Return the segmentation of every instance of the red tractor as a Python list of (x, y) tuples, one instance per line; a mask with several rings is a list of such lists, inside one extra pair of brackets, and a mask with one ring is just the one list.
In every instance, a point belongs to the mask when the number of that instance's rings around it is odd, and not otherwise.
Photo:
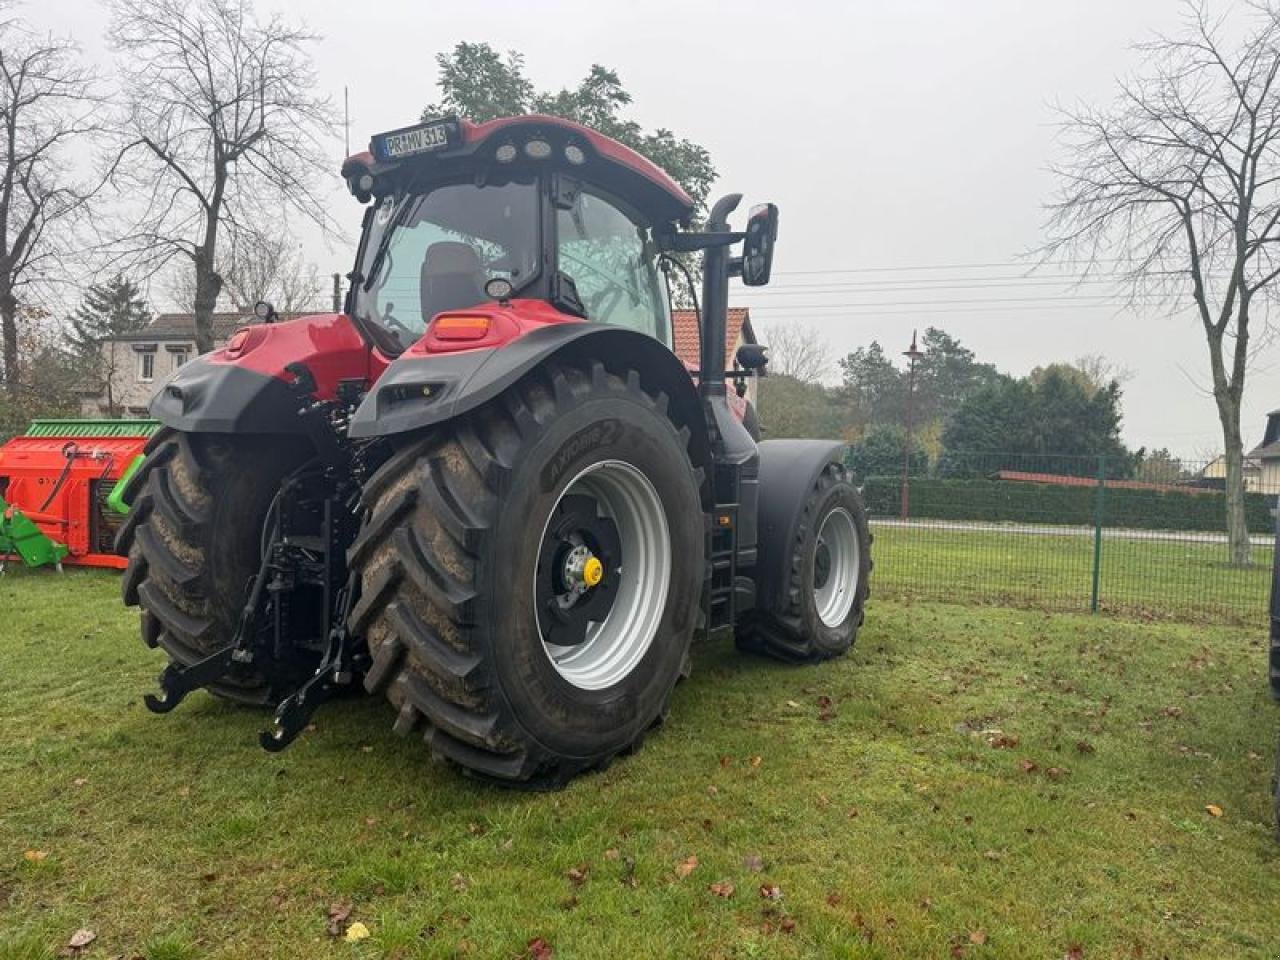
[[(280, 750), (296, 736), (319, 704), (358, 683), (393, 702), (396, 732), (421, 734), (434, 752), (488, 779), (551, 787), (635, 747), (668, 710), (673, 687), (688, 673), (693, 632), (731, 627), (740, 647), (796, 662), (820, 661), (848, 650), (863, 619), (871, 562), (865, 509), (832, 441), (756, 440), (742, 424), (744, 378), (764, 372), (764, 351), (747, 346), (728, 369), (725, 331), (729, 280), (767, 284), (778, 222), (772, 204), (753, 210), (743, 233), (728, 228), (738, 194), (716, 202), (704, 230), (688, 229), (695, 203), (665, 172), (623, 145), (578, 124), (543, 115), (476, 123), (449, 118), (379, 135), (341, 170), (355, 198), (368, 205), (344, 312), (277, 323), (269, 304), (223, 348), (181, 367), (156, 394), (151, 413), (164, 424), (123, 494), (132, 509), (117, 543), (130, 560), (123, 584), (124, 602), (142, 607), (141, 636), (171, 658), (148, 707), (166, 713), (194, 688), (277, 709), (262, 745)], [(695, 251), (702, 253), (700, 370), (688, 370), (672, 352), (669, 279)]]

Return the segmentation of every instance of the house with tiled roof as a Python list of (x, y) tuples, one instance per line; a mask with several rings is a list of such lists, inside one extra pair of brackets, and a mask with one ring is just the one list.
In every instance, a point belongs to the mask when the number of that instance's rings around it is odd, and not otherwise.
[[(110, 395), (104, 382), (81, 394), (81, 413), (86, 416), (142, 416), (146, 414), (152, 394), (172, 372), (197, 355), (194, 316), (189, 313), (162, 313), (143, 329), (101, 339), (99, 346), (102, 357), (101, 370), (111, 383)], [(220, 346), (239, 326), (252, 321), (251, 311), (214, 314), (214, 342)]]
[[(673, 350), (689, 369), (698, 370), (701, 349), (700, 332), (697, 314), (692, 310), (675, 310), (672, 314)], [(729, 308), (726, 326), (726, 353), (727, 369), (731, 369), (738, 349), (743, 343), (757, 343), (748, 308)], [(747, 378), (747, 399), (758, 409), (755, 378)]]
[(1267, 424), (1262, 442), (1246, 455), (1246, 460), (1256, 462), (1259, 472), (1258, 488), (1261, 492), (1272, 494), (1280, 494), (1280, 408), (1268, 414)]

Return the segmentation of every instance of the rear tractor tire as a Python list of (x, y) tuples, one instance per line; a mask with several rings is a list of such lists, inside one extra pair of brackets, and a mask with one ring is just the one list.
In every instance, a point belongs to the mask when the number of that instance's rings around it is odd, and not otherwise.
[(852, 647), (864, 618), (872, 566), (870, 533), (863, 499), (843, 466), (832, 462), (821, 472), (806, 498), (779, 593), (781, 609), (770, 612), (759, 610), (748, 612), (734, 628), (738, 648), (793, 663), (820, 662), (843, 654)]
[[(124, 603), (141, 607), (141, 638), (150, 647), (160, 647), (178, 667), (189, 666), (232, 642), (251, 579), (258, 571), (264, 518), (283, 478), (306, 458), (304, 446), (288, 438), (185, 433), (166, 428), (157, 433), (146, 446), (146, 458), (124, 494), (132, 509), (118, 532), (115, 549), (129, 558), (122, 585)], [(249, 669), (236, 670), (207, 687), (211, 693), (230, 700), (259, 705), (271, 705), (290, 691), (273, 689), (271, 678)]]
[(648, 729), (666, 715), (674, 685), (689, 669), (688, 651), (699, 605), (705, 549), (699, 477), (689, 459), (689, 432), (668, 418), (666, 395), (645, 390), (637, 373), (586, 363), (545, 366), (478, 410), (425, 434), (407, 437), (364, 489), (369, 518), (348, 555), (362, 579), (361, 599), (352, 613), (351, 627), (367, 639), (372, 661), (364, 682), (370, 692), (383, 692), (397, 709), (396, 732), (421, 734), (434, 753), (484, 778), (535, 788), (553, 788), (638, 746)]

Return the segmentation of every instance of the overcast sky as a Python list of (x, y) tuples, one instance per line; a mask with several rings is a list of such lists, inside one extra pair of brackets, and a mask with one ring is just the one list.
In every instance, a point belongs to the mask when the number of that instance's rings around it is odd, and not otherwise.
[[(1055, 146), (1051, 103), (1110, 100), (1118, 78), (1137, 64), (1129, 44), (1155, 30), (1176, 30), (1179, 6), (1171, 0), (1080, 0), (1062, 4), (1009, 0), (856, 0), (847, 3), (523, 2), (448, 3), (327, 0), (260, 0), (259, 7), (303, 20), (322, 37), (315, 50), (321, 82), (340, 104), (344, 84), (350, 89), (352, 148), (362, 149), (371, 133), (408, 124), (435, 95), (435, 54), (463, 39), (523, 51), (528, 72), (540, 88), (572, 84), (595, 62), (617, 69), (635, 101), (629, 115), (647, 126), (663, 125), (708, 147), (722, 176), (716, 188), (780, 204), (781, 225), (774, 284), (762, 292), (734, 292), (735, 303), (751, 305), (757, 329), (788, 318), (810, 324), (830, 343), (834, 357), (877, 338), (892, 352), (907, 348), (913, 327), (941, 326), (1006, 372), (1020, 374), (1046, 362), (1100, 352), (1133, 372), (1123, 400), (1125, 442), (1199, 457), (1222, 446), (1212, 400), (1203, 391), (1208, 376), (1206, 346), (1190, 314), (1124, 312), (1109, 285), (1067, 286), (1051, 280), (1026, 284), (1018, 257), (1040, 245)], [(105, 61), (106, 12), (96, 0), (42, 0), (22, 8), (30, 21), (76, 38), (90, 59)], [(1247, 388), (1243, 421), (1246, 449), (1261, 439), (1266, 411), (1280, 406), (1280, 367), (1274, 347), (1260, 354)], [(349, 270), (350, 253), (305, 236), (305, 247), (326, 271)], [(335, 189), (334, 201), (354, 231), (360, 212), (354, 201)], [(335, 134), (335, 185), (342, 129)]]

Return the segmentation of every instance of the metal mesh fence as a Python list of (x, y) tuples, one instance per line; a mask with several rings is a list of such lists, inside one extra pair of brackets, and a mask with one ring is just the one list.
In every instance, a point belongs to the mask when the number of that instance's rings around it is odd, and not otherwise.
[(928, 464), (922, 456), (906, 467), (851, 463), (863, 488), (875, 538), (874, 592), (895, 597), (1000, 604), (1044, 609), (1115, 612), (1145, 617), (1258, 624), (1266, 623), (1275, 539), (1274, 509), (1280, 489), (1280, 465), (1246, 461), (1245, 517), (1249, 532), (1247, 549), (1233, 551), (1226, 532), (1225, 466), (1221, 460), (1202, 462), (1110, 458), (948, 453)]

